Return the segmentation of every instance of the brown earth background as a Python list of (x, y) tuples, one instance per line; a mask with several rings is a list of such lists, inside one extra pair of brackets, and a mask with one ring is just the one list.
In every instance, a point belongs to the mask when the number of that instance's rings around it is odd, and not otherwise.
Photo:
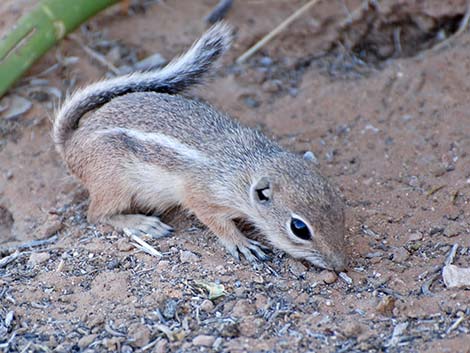
[[(259, 268), (235, 262), (197, 220), (177, 211), (164, 219), (178, 230), (171, 238), (147, 241), (164, 255), (160, 258), (138, 251), (125, 236), (106, 227), (86, 223), (87, 193), (67, 172), (51, 142), (50, 132), (54, 106), (70, 90), (110, 74), (109, 69), (88, 54), (74, 39), (66, 38), (43, 57), (0, 103), (5, 108), (18, 95), (33, 103), (26, 113), (7, 118), (0, 112), (0, 351), (11, 352), (381, 352), (470, 352), (470, 292), (465, 289), (447, 289), (440, 271), (453, 245), (458, 244), (453, 264), (470, 268), (470, 36), (467, 31), (454, 37), (466, 12), (466, 1), (378, 1), (366, 10), (362, 1), (321, 1), (243, 65), (234, 65), (235, 59), (306, 1), (236, 0), (226, 19), (237, 29), (234, 44), (213, 82), (191, 92), (248, 125), (260, 129), (294, 152), (314, 151), (323, 172), (339, 184), (348, 205), (347, 234), (351, 257), (351, 284), (274, 250), (272, 259)], [(181, 52), (208, 27), (204, 20), (217, 1), (133, 1), (126, 15), (115, 5), (74, 32), (77, 39), (116, 68), (124, 69), (156, 52), (168, 60)], [(6, 32), (25, 11), (35, 6), (33, 0), (5, 0), (0, 3), (0, 35)], [(219, 289), (222, 284), (226, 295), (210, 300), (207, 288)]]

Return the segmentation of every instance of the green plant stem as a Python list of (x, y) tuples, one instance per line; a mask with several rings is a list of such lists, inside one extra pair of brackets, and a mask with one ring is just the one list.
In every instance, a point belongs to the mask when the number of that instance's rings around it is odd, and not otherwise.
[(119, 0), (41, 0), (34, 9), (19, 19), (17, 23), (0, 41), (0, 98), (15, 81), (39, 58), (68, 33), (72, 31), (95, 14), (118, 1)]

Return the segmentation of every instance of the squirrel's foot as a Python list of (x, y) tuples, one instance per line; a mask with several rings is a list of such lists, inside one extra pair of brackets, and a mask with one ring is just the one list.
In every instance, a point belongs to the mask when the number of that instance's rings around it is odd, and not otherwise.
[(109, 217), (105, 222), (119, 229), (125, 229), (131, 233), (138, 236), (147, 235), (155, 239), (165, 237), (171, 235), (173, 232), (173, 228), (170, 226), (162, 222), (158, 217), (154, 216), (148, 216), (137, 214), (120, 214)]
[(252, 264), (257, 264), (258, 260), (263, 261), (269, 260), (271, 258), (261, 248), (266, 248), (259, 243), (255, 241), (250, 239), (245, 239), (247, 240), (239, 243), (231, 243), (223, 242), (224, 245), (228, 252), (238, 261), (240, 261), (240, 253)]
[(240, 254), (242, 254), (252, 265), (259, 264), (258, 260), (264, 261), (270, 258), (263, 250), (263, 246), (257, 242), (247, 238), (236, 226), (232, 219), (227, 218), (227, 210), (217, 207), (209, 205), (203, 205), (195, 204), (192, 208), (194, 212), (201, 222), (203, 222), (214, 234), (218, 236), (220, 242), (226, 249), (236, 260), (240, 261)]

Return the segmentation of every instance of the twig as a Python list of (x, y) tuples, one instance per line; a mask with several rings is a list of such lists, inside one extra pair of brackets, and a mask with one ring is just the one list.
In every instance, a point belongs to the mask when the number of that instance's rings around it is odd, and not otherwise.
[(115, 75), (120, 75), (120, 71), (101, 54), (95, 51), (83, 43), (79, 37), (71, 33), (68, 37), (78, 44), (89, 56), (97, 61), (104, 66)]
[(21, 254), (18, 250), (12, 254), (1, 259), (0, 260), (0, 268), (6, 267), (9, 264), (17, 259)]
[(110, 323), (106, 323), (104, 328), (106, 332), (113, 336), (120, 337), (125, 337), (125, 333), (124, 335), (123, 333), (118, 331), (111, 327)]
[(0, 344), (0, 347), (1, 349), (5, 348), (5, 349), (9, 347), (9, 346), (16, 336), (16, 331), (14, 331), (11, 336), (8, 340), (7, 342)]
[(459, 318), (447, 329), (446, 334), (448, 334), (457, 328), (465, 318), (464, 312), (463, 314), (461, 311)]
[(160, 257), (164, 255), (139, 237), (133, 234), (129, 229), (125, 228), (123, 230), (125, 234), (129, 236), (129, 237), (133, 240), (138, 244), (132, 243), (132, 244), (141, 250), (153, 256)]
[(352, 277), (351, 279), (345, 272), (340, 272), (338, 276), (347, 284), (350, 285), (354, 284), (353, 283)]
[(232, 6), (233, 0), (220, 0), (218, 4), (212, 9), (205, 19), (206, 22), (212, 24), (224, 18), (225, 16)]
[(463, 33), (466, 29), (468, 25), (468, 23), (470, 19), (470, 0), (467, 0), (466, 12), (459, 25), (459, 27), (457, 31), (452, 35), (446, 39), (438, 43), (430, 49), (433, 51), (437, 51), (440, 50), (444, 46), (448, 44)]
[(430, 274), (430, 278), (425, 281), (421, 287), (421, 291), (423, 295), (429, 296), (433, 296), (433, 294), (430, 290), (430, 288), (434, 281), (438, 279), (441, 275), (441, 270), (442, 268), (443, 267), (439, 266), (433, 270)]
[(437, 192), (441, 190), (447, 186), (447, 184), (442, 185), (434, 186), (427, 192), (427, 195), (428, 197), (431, 196)]
[(174, 336), (172, 330), (168, 327), (162, 324), (157, 324), (153, 327), (165, 334), (169, 340), (170, 341), (174, 341)]
[(287, 27), (295, 20), (303, 14), (314, 5), (320, 1), (318, 0), (311, 0), (303, 6), (296, 11), (273, 30), (265, 36), (249, 49), (239, 57), (236, 61), (239, 65), (245, 61), (255, 53), (262, 47)]
[(444, 263), (445, 266), (451, 265), (453, 261), (458, 247), (458, 244), (454, 244), (451, 249)]
[(159, 336), (158, 338), (157, 338), (141, 348), (138, 352), (146, 352), (144, 351), (148, 350), (157, 344), (161, 339)]
[(9, 252), (13, 250), (22, 250), (40, 246), (47, 245), (54, 243), (58, 240), (58, 236), (56, 235), (49, 238), (41, 240), (33, 240), (29, 242), (16, 245), (8, 247), (0, 247), (0, 253)]

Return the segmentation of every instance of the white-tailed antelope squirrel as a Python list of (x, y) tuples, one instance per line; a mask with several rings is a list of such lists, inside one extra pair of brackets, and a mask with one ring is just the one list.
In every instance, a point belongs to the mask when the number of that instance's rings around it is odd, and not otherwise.
[(231, 44), (231, 30), (226, 24), (217, 24), (207, 31), (184, 55), (175, 59), (163, 69), (137, 73), (98, 82), (77, 91), (67, 99), (57, 113), (53, 128), (53, 138), (56, 146), (71, 172), (79, 178), (89, 191), (91, 201), (88, 212), (88, 221), (107, 223), (118, 229), (127, 228), (136, 234), (146, 233), (156, 237), (165, 236), (173, 229), (151, 214), (157, 214), (178, 205), (190, 211), (216, 235), (231, 255), (238, 259), (241, 252), (249, 261), (267, 258), (260, 244), (247, 238), (234, 223), (234, 219), (242, 219), (253, 225), (274, 246), (297, 258), (306, 259), (318, 267), (340, 271), (344, 270), (347, 260), (344, 238), (344, 205), (334, 186), (320, 174), (313, 162), (294, 153), (287, 151), (258, 131), (242, 125), (207, 104), (177, 94), (202, 81), (204, 74), (209, 73), (217, 60)]

